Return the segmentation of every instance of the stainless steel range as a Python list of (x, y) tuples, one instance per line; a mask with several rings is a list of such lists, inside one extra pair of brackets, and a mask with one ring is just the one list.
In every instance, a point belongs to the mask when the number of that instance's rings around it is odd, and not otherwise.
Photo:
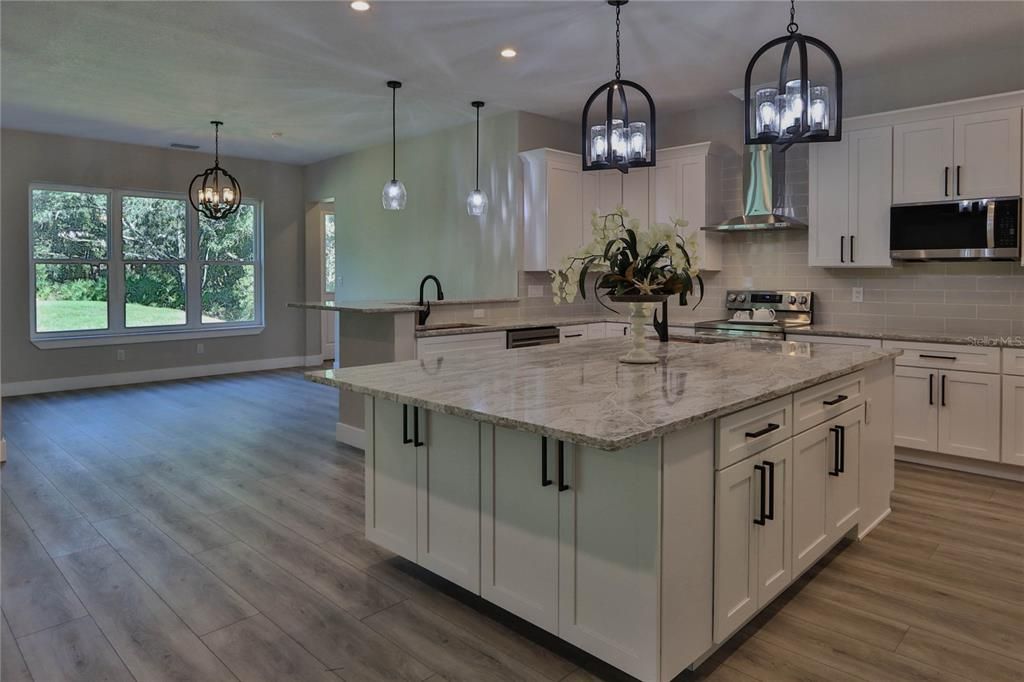
[(812, 324), (813, 306), (813, 292), (805, 291), (728, 290), (726, 297), (726, 308), (729, 316), (725, 319), (696, 323), (695, 332), (699, 335), (724, 337), (763, 338), (783, 340), (787, 329), (806, 326)]

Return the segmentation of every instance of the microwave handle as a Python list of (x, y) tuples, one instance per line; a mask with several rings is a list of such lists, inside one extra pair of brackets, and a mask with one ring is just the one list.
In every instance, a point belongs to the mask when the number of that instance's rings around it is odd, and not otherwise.
[(991, 200), (988, 204), (986, 214), (986, 233), (987, 245), (989, 249), (993, 249), (996, 247), (995, 240), (995, 202)]

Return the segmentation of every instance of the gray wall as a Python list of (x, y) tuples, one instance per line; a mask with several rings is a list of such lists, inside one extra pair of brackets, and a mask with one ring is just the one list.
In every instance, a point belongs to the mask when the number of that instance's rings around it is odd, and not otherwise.
[(124, 345), (126, 360), (116, 360), (116, 346), (40, 350), (29, 341), (29, 246), (28, 185), (33, 182), (183, 192), (192, 176), (210, 164), (210, 155), (4, 129), (2, 133), (2, 178), (2, 230), (0, 234), (0, 257), (3, 261), (2, 306), (2, 383), (302, 356), (306, 354), (305, 312), (286, 308), (286, 302), (304, 299), (304, 210), (301, 167), (284, 164), (225, 158), (222, 164), (239, 178), (245, 195), (261, 199), (264, 207), (265, 273), (265, 329), (260, 335), (204, 339), (205, 354), (197, 355), (195, 341), (141, 343)]

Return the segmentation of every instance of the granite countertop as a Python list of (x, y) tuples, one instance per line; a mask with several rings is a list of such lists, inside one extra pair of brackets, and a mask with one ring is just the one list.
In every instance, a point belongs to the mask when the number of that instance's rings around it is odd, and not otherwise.
[[(481, 323), (476, 326), (466, 327), (446, 327), (443, 322), (432, 328), (429, 324), (423, 327), (418, 327), (414, 335), (419, 338), (480, 333), (548, 326), (560, 327), (583, 324), (602, 323), (629, 324), (627, 316), (615, 316), (610, 314), (601, 316), (582, 316), (546, 317), (491, 323)], [(692, 327), (694, 323), (673, 322), (669, 320), (669, 327)]]
[(811, 325), (806, 327), (787, 329), (787, 338), (802, 335), (814, 335), (915, 342), (939, 343), (996, 347), (1024, 347), (1024, 336), (1002, 336), (961, 334), (957, 333), (891, 329), (885, 330), (866, 330), (838, 325)]
[(722, 416), (898, 356), (902, 351), (884, 351), (842, 346), (772, 341), (740, 340), (714, 344), (678, 342), (647, 344), (662, 360), (658, 365), (627, 365), (617, 362), (624, 349), (621, 339), (602, 339), (567, 345), (455, 354), (426, 361), (409, 361), (313, 372), (306, 375), (314, 382), (602, 449), (619, 450), (682, 428), (696, 422)]
[[(414, 301), (313, 301), (309, 302), (290, 302), (286, 306), (294, 308), (329, 311), (373, 313), (387, 313), (416, 312), (426, 309)], [(508, 298), (453, 299), (439, 301), (433, 300), (429, 301), (431, 307), (450, 305), (459, 305), (519, 302), (518, 298)]]

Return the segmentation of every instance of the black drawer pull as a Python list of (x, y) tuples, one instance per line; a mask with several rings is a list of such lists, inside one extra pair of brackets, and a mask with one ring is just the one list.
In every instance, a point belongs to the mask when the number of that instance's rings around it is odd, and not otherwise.
[(548, 441), (547, 437), (542, 437), (541, 446), (542, 453), (541, 462), (542, 475), (541, 477), (542, 487), (546, 487), (552, 485), (553, 482), (547, 477), (548, 467), (548, 458), (547, 454), (548, 448)]
[(828, 469), (828, 475), (838, 477), (840, 473), (839, 469), (840, 449), (840, 427), (834, 426), (828, 430), (835, 435), (834, 436), (833, 469)]
[(413, 411), (413, 443), (416, 448), (426, 444), (420, 440), (419, 429), (419, 408), (414, 406)]
[(583, 333), (576, 333), (574, 334), (566, 334), (565, 333), (564, 338), (578, 338), (583, 336)]
[(847, 400), (848, 396), (842, 394), (838, 394), (836, 398), (832, 400), (824, 400), (823, 404), (827, 406), (833, 406), (843, 402)]
[(770, 423), (764, 428), (755, 432), (746, 432), (745, 437), (749, 439), (753, 439), (762, 437), (781, 428), (780, 424)]
[(570, 489), (570, 486), (564, 483), (564, 442), (560, 440), (558, 442), (558, 489), (560, 492), (565, 491)]
[(947, 406), (946, 397), (946, 385), (947, 375), (943, 374), (941, 378), (941, 397), (940, 402), (942, 407)]
[(408, 405), (403, 405), (403, 444), (409, 444), (414, 441), (408, 436)]
[(774, 520), (774, 491), (775, 487), (774, 482), (774, 462), (768, 461), (764, 461), (763, 464), (766, 467), (768, 475), (768, 511), (765, 517), (768, 520)]
[(754, 524), (763, 526), (765, 525), (766, 513), (765, 505), (766, 501), (766, 486), (767, 482), (766, 477), (765, 467), (761, 465), (755, 465), (754, 470), (760, 472), (760, 491), (759, 514), (759, 518), (755, 518), (753, 521)]
[(954, 356), (947, 356), (927, 354), (919, 354), (919, 358), (926, 359), (936, 359), (943, 360), (956, 361), (958, 358)]
[(929, 374), (929, 405), (934, 405), (934, 382), (935, 374)]

